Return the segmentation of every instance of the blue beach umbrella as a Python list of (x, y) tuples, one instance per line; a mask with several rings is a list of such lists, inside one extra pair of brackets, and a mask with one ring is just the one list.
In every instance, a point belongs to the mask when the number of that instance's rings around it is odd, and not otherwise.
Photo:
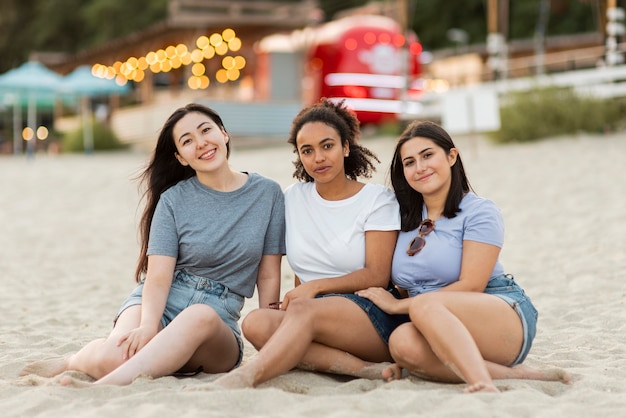
[(90, 128), (89, 120), (92, 112), (91, 107), (90, 98), (99, 97), (104, 97), (112, 95), (124, 95), (130, 93), (130, 88), (128, 84), (120, 85), (113, 80), (94, 76), (89, 66), (80, 66), (64, 77), (60, 89), (61, 94), (64, 96), (78, 98), (81, 102), (81, 110), (83, 122), (83, 136), (85, 152), (90, 153), (93, 149), (93, 127)]
[(93, 75), (89, 66), (80, 66), (64, 77), (60, 89), (61, 93), (83, 97), (98, 97), (116, 94), (124, 95), (130, 91), (129, 84), (119, 85), (113, 80), (105, 78), (100, 78)]
[[(0, 93), (3, 94), (5, 103), (10, 100), (14, 106), (14, 118), (16, 118), (18, 108), (21, 116), (21, 103), (26, 99), (28, 106), (28, 126), (35, 131), (37, 122), (37, 108), (38, 104), (48, 104), (53, 103), (62, 80), (62, 76), (49, 69), (42, 64), (36, 61), (30, 61), (1, 75), (0, 76)], [(21, 137), (20, 132), (14, 132), (14, 153), (21, 153)], [(34, 153), (35, 140), (28, 141), (28, 149), (29, 155)]]

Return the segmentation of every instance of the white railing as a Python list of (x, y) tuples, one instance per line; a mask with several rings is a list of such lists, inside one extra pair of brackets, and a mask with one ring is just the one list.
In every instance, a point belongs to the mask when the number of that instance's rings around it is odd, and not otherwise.
[(609, 67), (602, 67), (535, 76), (486, 82), (479, 84), (452, 88), (444, 92), (426, 92), (418, 101), (409, 101), (409, 103), (416, 102), (422, 105), (421, 113), (417, 115), (411, 113), (402, 115), (401, 119), (412, 119), (416, 117), (428, 119), (440, 119), (442, 114), (442, 104), (445, 99), (446, 95), (459, 94), (470, 94), (477, 91), (495, 91), (500, 98), (511, 92), (520, 91), (528, 91), (532, 89), (550, 87), (572, 87), (576, 93), (603, 99), (622, 97), (626, 96), (626, 65)]

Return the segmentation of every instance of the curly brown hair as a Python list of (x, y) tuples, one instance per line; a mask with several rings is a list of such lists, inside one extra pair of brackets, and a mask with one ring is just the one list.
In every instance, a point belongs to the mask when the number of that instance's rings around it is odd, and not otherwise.
[[(304, 124), (314, 122), (321, 122), (331, 127), (337, 131), (341, 139), (342, 146), (349, 145), (349, 155), (344, 158), (344, 168), (346, 177), (355, 181), (358, 177), (370, 178), (376, 169), (374, 162), (380, 163), (378, 157), (371, 151), (358, 143), (360, 136), (360, 124), (354, 113), (346, 107), (344, 101), (334, 102), (323, 97), (320, 102), (304, 108), (298, 114), (293, 120), (288, 142), (294, 146), (294, 153), (297, 153), (296, 137)], [(294, 163), (295, 169), (293, 177), (299, 180), (307, 182), (315, 181), (306, 171), (299, 157)]]

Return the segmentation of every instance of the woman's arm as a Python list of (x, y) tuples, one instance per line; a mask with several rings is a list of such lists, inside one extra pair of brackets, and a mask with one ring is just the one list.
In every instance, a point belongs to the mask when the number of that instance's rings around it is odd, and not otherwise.
[(312, 280), (301, 284), (286, 294), (281, 309), (286, 309), (290, 300), (301, 297), (312, 298), (319, 294), (334, 293), (352, 293), (358, 290), (373, 287), (386, 287), (390, 279), (391, 269), (391, 263), (397, 237), (397, 231), (365, 231), (365, 264), (363, 268), (342, 276)]
[(155, 255), (148, 256), (148, 266), (142, 296), (142, 313), (140, 326), (159, 327), (173, 279), (174, 270), (176, 265), (176, 258), (167, 256)]
[[(452, 283), (436, 291), (470, 291), (483, 292), (497, 261), (500, 252), (500, 248), (496, 246), (479, 242), (466, 240), (463, 244), (461, 270), (459, 280)], [(409, 308), (412, 298), (397, 299), (386, 290), (379, 288), (371, 288), (356, 292), (358, 295), (369, 299), (377, 305), (382, 310), (390, 314), (408, 314)]]
[(397, 231), (365, 231), (365, 267), (345, 275), (333, 278), (328, 278), (316, 280), (307, 283), (314, 284), (317, 290), (317, 294), (324, 293), (351, 293), (358, 290), (370, 287), (381, 287), (386, 288), (390, 280), (391, 274), (392, 259), (398, 234)]
[(148, 259), (147, 271), (142, 294), (141, 317), (140, 323), (138, 327), (130, 331), (121, 337), (117, 344), (123, 348), (125, 358), (131, 357), (151, 340), (159, 331), (161, 326), (161, 320), (165, 307), (172, 281), (176, 262), (174, 257), (155, 255), (150, 255)]
[(257, 278), (257, 283), (259, 308), (268, 308), (270, 303), (278, 301), (280, 296), (281, 265), (282, 255), (264, 255), (261, 260)]
[(463, 243), (461, 266), (459, 280), (448, 285), (439, 290), (444, 291), (468, 291), (483, 292), (492, 273), (500, 253), (500, 248), (494, 245), (473, 241), (465, 240)]

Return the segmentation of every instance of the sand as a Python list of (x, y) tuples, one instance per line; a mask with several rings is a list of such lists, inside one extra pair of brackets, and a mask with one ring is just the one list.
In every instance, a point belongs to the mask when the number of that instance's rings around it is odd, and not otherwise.
[[(149, 157), (142, 151), (91, 155), (38, 155), (33, 159), (0, 155), (0, 281), (2, 288), (0, 310), (0, 414), (5, 417), (68, 416), (95, 417), (212, 416), (235, 417), (390, 417), (426, 415), (433, 417), (483, 417), (626, 416), (626, 162), (626, 133), (603, 135), (580, 135), (546, 140), (538, 143), (496, 146), (480, 138), (463, 137), (456, 139), (476, 193), (493, 199), (503, 210), (506, 224), (506, 238), (501, 260), (533, 299), (540, 313), (537, 338), (525, 364), (539, 368), (562, 367), (573, 373), (574, 383), (503, 380), (495, 381), (503, 394), (462, 394), (465, 385), (432, 383), (413, 378), (388, 383), (295, 371), (268, 382), (256, 389), (215, 391), (208, 388), (216, 376), (201, 374), (192, 378), (140, 378), (127, 387), (69, 388), (56, 385), (54, 380), (34, 376), (18, 377), (19, 372), (28, 362), (76, 351), (93, 338), (107, 335), (119, 305), (134, 286), (133, 275), (137, 253), (138, 192), (133, 178)], [(284, 187), (292, 183), (291, 146), (279, 144), (260, 148), (235, 147), (231, 159), (234, 168), (262, 173), (277, 180)], [(377, 152), (383, 163), (373, 181), (384, 182), (394, 142), (393, 138), (365, 138), (364, 144)], [(283, 292), (292, 287), (292, 275), (285, 261), (283, 268)], [(257, 306), (254, 298), (246, 302), (244, 314)], [(256, 352), (247, 342), (244, 361)]]

